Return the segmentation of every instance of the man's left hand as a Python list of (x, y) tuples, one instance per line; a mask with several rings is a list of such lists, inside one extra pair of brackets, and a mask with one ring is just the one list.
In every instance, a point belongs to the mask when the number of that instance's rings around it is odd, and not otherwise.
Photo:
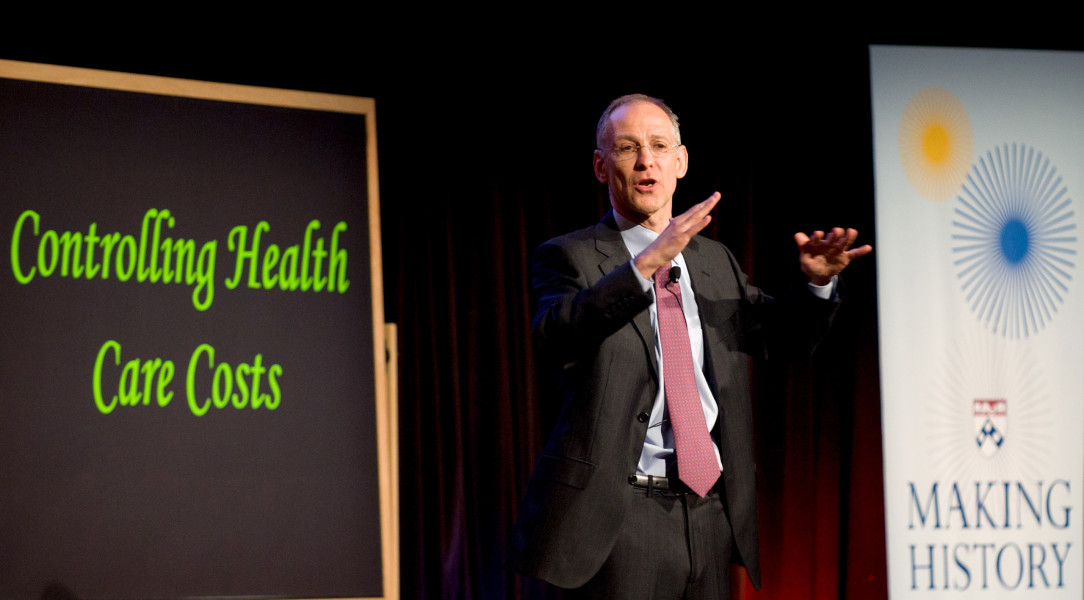
[(810, 283), (817, 285), (826, 285), (854, 259), (873, 252), (869, 244), (856, 248), (851, 248), (859, 233), (854, 229), (845, 229), (836, 227), (826, 234), (822, 231), (814, 231), (810, 237), (801, 231), (793, 236), (799, 248), (799, 260), (802, 271), (809, 277)]

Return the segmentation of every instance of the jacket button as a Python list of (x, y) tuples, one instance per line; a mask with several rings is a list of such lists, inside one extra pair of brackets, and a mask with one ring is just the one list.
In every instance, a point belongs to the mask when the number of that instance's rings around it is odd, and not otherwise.
[(644, 423), (648, 421), (650, 417), (650, 415), (646, 412), (641, 412), (637, 417), (637, 418), (640, 423)]

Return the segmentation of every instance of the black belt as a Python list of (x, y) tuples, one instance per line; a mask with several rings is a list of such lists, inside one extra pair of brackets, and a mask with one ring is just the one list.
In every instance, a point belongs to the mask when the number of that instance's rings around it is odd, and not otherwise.
[[(688, 486), (677, 478), (669, 478), (662, 476), (658, 476), (639, 474), (628, 475), (627, 481), (630, 485), (637, 488), (643, 488), (648, 490), (649, 494), (653, 491), (665, 492), (677, 495), (695, 494)], [(709, 496), (715, 492), (713, 488), (708, 494)]]

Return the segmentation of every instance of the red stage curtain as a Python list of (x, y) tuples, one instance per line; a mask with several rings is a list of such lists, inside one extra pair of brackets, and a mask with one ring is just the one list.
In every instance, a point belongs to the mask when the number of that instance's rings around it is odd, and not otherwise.
[[(380, 104), (382, 210), (387, 314), (399, 327), (402, 598), (524, 599), (559, 598), (559, 592), (509, 574), (504, 568), (508, 540), (530, 472), (559, 409), (539, 395), (530, 343), (530, 266), (534, 248), (546, 239), (595, 223), (609, 207), (604, 188), (595, 183), (590, 165), (595, 120), (609, 99), (629, 90), (596, 85), (584, 102), (557, 101), (528, 90), (499, 90), (490, 98), (434, 108), (424, 101)], [(845, 273), (846, 297), (831, 334), (812, 359), (789, 365), (756, 365), (754, 373), (764, 589), (755, 593), (743, 575), (735, 579), (736, 599), (886, 598), (874, 257)], [(874, 247), (868, 89), (863, 46), (830, 56), (833, 69), (819, 69), (825, 56), (811, 55), (791, 73), (744, 72), (750, 95), (703, 94), (691, 84), (661, 92), (681, 116), (690, 156), (690, 175), (679, 184), (675, 211), (681, 211), (718, 188), (724, 195), (706, 234), (729, 245), (755, 283), (772, 293), (783, 293), (795, 273), (793, 232), (840, 225), (856, 227)], [(456, 135), (428, 140), (427, 130), (442, 127), (450, 114)], [(790, 89), (833, 89), (838, 95), (786, 97)]]

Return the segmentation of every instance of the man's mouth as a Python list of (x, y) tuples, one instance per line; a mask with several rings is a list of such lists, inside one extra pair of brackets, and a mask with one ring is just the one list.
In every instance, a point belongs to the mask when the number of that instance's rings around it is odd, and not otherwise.
[(637, 190), (642, 192), (651, 191), (654, 187), (657, 181), (653, 179), (642, 179), (636, 182), (635, 186)]

